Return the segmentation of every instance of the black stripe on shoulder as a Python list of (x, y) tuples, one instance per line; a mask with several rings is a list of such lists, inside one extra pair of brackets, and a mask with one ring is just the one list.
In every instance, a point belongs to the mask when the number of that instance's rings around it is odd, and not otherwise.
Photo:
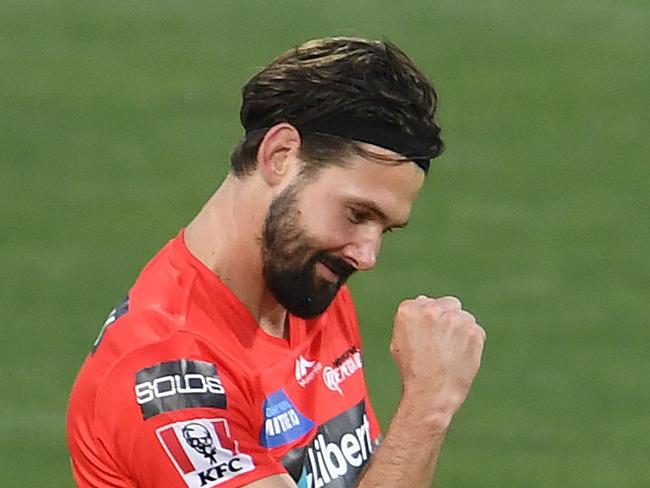
[(103, 337), (109, 326), (122, 316), (129, 312), (129, 296), (127, 295), (121, 302), (118, 306), (117, 306), (110, 312), (101, 329), (96, 339), (93, 344), (92, 353), (95, 353), (100, 344)]

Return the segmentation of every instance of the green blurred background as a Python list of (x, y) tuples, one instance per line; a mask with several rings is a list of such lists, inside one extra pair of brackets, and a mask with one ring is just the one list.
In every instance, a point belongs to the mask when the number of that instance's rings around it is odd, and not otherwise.
[(650, 213), (650, 5), (647, 0), (567, 1), (482, 0), (317, 2), (303, 1), (250, 2), (141, 0), (100, 2), (0, 0), (0, 156), (2, 311), (0, 345), (0, 486), (72, 486), (64, 438), (65, 403), (74, 376), (109, 310), (123, 296), (144, 263), (192, 217), (226, 174), (228, 153), (242, 133), (238, 124), (239, 90), (247, 78), (277, 54), (307, 39), (331, 35), (386, 37), (403, 47), (433, 79), (441, 96), (441, 121), (448, 150), (433, 167), (408, 229), (387, 237), (377, 269), (352, 281), (364, 330), (369, 381), (375, 405), (386, 427), (401, 392), (388, 349), (393, 312), (401, 299), (421, 293), (458, 295), (490, 333), (483, 366), (467, 404), (455, 420), (439, 464), (437, 487), (650, 487), (650, 388), (650, 335), (648, 320)]

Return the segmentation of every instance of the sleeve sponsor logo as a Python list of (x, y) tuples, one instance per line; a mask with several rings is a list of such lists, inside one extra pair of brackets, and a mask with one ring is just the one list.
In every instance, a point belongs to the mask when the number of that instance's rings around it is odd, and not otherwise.
[(300, 413), (283, 390), (278, 390), (266, 398), (263, 404), (264, 424), (260, 433), (260, 444), (265, 447), (272, 448), (284, 445), (294, 441), (309, 432), (314, 426), (314, 422), (309, 419)]
[(164, 426), (155, 431), (162, 446), (186, 484), (190, 488), (211, 488), (242, 474), (254, 470), (254, 465), (251, 456), (241, 453), (238, 442), (233, 440), (227, 419), (202, 419), (178, 422)]
[(176, 361), (164, 362), (141, 370), (136, 373), (135, 390), (136, 399), (145, 420), (156, 415), (166, 412), (189, 408), (207, 407), (225, 409), (227, 404), (226, 394), (216, 368), (213, 364), (202, 361), (181, 359)]
[(353, 376), (363, 367), (361, 355), (360, 351), (354, 345), (348, 349), (338, 358), (334, 361), (332, 366), (327, 366), (323, 369), (322, 376), (324, 383), (329, 390), (337, 392), (342, 396), (343, 392), (341, 386), (347, 379)]
[(370, 424), (365, 408), (365, 403), (361, 402), (354, 407), (332, 419), (319, 427), (315, 437), (309, 445), (304, 448), (299, 448), (289, 452), (282, 461), (287, 471), (291, 473), (299, 488), (343, 488), (354, 486), (357, 478), (378, 444), (371, 439)]

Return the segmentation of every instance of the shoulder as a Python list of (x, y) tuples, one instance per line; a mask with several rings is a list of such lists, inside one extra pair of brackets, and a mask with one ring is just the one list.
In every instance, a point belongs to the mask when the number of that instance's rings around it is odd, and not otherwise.
[[(190, 408), (225, 408), (227, 404), (226, 383), (229, 391), (244, 390), (249, 382), (246, 372), (239, 367), (231, 351), (219, 347), (196, 333), (183, 329), (173, 328), (164, 335), (139, 338), (139, 344), (130, 346), (122, 345), (122, 350), (108, 352), (118, 352), (104, 364), (97, 386), (97, 413), (112, 416), (129, 412), (136, 418), (146, 420), (159, 414)], [(128, 321), (124, 321), (120, 326), (128, 326), (129, 321), (137, 320), (136, 314)], [(96, 354), (103, 354), (100, 349)]]
[[(144, 344), (130, 350), (112, 363), (106, 371), (98, 372), (101, 379), (88, 377), (88, 381), (96, 381), (94, 406), (89, 427), (94, 435), (107, 450), (123, 472), (134, 474), (136, 478), (151, 479), (157, 475), (155, 466), (173, 466), (175, 459), (169, 459), (169, 443), (184, 442), (182, 437), (195, 428), (208, 433), (225, 445), (235, 432), (242, 445), (250, 428), (250, 420), (255, 414), (252, 386), (246, 372), (241, 370), (233, 360), (199, 336), (183, 331), (176, 331), (163, 339)], [(144, 453), (152, 458), (145, 463), (139, 459)], [(252, 469), (250, 457), (247, 465)]]
[(87, 357), (75, 382), (71, 398), (72, 410), (97, 427), (97, 431), (119, 436), (128, 434), (122, 427), (127, 420), (131, 425), (138, 425), (143, 421), (160, 414), (194, 408), (225, 408), (227, 403), (226, 384), (232, 396), (236, 390), (241, 391), (237, 402), (240, 406), (248, 396), (247, 386), (250, 382), (245, 371), (238, 366), (236, 352), (216, 344), (196, 332), (183, 326), (183, 318), (147, 308), (126, 313), (104, 327), (91, 354)]

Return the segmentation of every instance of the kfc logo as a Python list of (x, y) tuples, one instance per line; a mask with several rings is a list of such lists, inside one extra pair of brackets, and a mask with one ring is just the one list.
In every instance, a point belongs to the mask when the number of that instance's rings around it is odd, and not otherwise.
[(159, 428), (156, 433), (164, 449), (189, 488), (210, 488), (254, 469), (254, 465), (250, 456), (239, 452), (238, 442), (233, 439), (226, 419), (195, 419), (190, 421), (178, 422)]

